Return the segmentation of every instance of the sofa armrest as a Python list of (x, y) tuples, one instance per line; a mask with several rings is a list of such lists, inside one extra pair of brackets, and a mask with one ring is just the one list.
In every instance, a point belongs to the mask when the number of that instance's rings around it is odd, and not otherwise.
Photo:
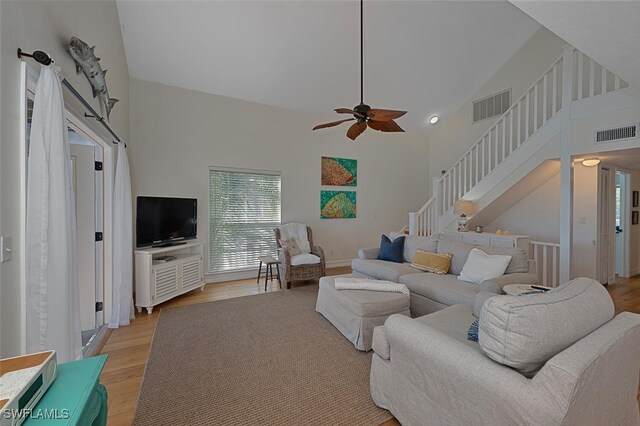
[[(400, 382), (405, 381), (411, 384), (411, 388), (425, 394), (420, 397), (429, 400), (444, 412), (455, 413), (455, 424), (559, 424), (560, 420), (555, 417), (555, 413), (547, 413), (539, 407), (558, 404), (545, 396), (545, 390), (514, 370), (493, 361), (476, 348), (465, 344), (419, 321), (413, 320), (405, 316), (396, 314), (389, 317), (385, 324), (385, 334), (390, 346), (390, 360), (395, 381)], [(460, 410), (460, 401), (464, 401), (465, 407), (474, 407), (467, 410)]]
[(311, 254), (313, 254), (319, 257), (323, 263), (325, 260), (325, 255), (323, 249), (319, 246), (313, 246), (311, 250)]
[(527, 272), (529, 273), (519, 273), (507, 274), (485, 280), (480, 284), (480, 290), (502, 295), (502, 290), (505, 285), (514, 284), (538, 284), (537, 273)]
[(362, 248), (358, 250), (358, 257), (361, 259), (377, 259), (379, 254), (379, 247), (373, 247), (369, 248)]

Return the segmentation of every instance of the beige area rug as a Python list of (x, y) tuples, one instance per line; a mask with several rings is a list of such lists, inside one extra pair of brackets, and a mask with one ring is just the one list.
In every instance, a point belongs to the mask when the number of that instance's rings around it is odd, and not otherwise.
[(317, 284), (282, 291), (162, 310), (156, 328), (142, 384), (133, 425), (377, 425), (391, 418), (390, 413), (375, 406), (370, 396), (369, 385), (371, 354), (358, 351), (321, 315), (315, 311)]

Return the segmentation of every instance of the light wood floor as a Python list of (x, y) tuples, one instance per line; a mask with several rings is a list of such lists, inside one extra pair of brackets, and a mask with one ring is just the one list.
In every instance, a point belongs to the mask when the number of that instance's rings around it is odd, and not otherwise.
[[(137, 314), (131, 325), (113, 330), (101, 352), (109, 356), (100, 380), (107, 388), (109, 396), (108, 426), (130, 425), (134, 414), (138, 395), (159, 311), (157, 307), (150, 316), (145, 313)], [(254, 279), (206, 285), (205, 291), (196, 290), (164, 303), (161, 307), (168, 307), (200, 303), (237, 297), (252, 295), (264, 292), (264, 280), (258, 286)], [(608, 288), (616, 307), (616, 312), (625, 311), (640, 313), (640, 276), (628, 279), (619, 278), (619, 283)], [(328, 275), (336, 275), (350, 272), (350, 267), (329, 269)], [(277, 283), (269, 283), (268, 291), (279, 291)], [(396, 420), (389, 420), (384, 426), (400, 425)], [(309, 285), (310, 283), (300, 282), (293, 285)]]

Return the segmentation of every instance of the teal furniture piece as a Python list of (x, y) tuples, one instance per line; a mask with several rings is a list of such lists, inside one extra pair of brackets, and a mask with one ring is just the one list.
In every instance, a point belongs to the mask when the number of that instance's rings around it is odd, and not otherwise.
[[(108, 398), (106, 388), (98, 380), (107, 358), (107, 354), (58, 365), (56, 379), (32, 411), (33, 415), (22, 424), (30, 426), (52, 425), (105, 426), (107, 421)], [(54, 416), (46, 415), (54, 412)]]

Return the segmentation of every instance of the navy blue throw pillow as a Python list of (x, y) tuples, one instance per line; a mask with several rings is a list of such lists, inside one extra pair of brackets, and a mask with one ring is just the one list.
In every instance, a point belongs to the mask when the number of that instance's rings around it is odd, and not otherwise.
[(403, 252), (405, 236), (401, 236), (392, 241), (384, 234), (381, 237), (380, 247), (378, 259), (398, 263), (403, 263)]
[(467, 339), (471, 341), (478, 342), (479, 338), (478, 337), (479, 320), (475, 318), (475, 320), (471, 325), (468, 331), (468, 334)]

